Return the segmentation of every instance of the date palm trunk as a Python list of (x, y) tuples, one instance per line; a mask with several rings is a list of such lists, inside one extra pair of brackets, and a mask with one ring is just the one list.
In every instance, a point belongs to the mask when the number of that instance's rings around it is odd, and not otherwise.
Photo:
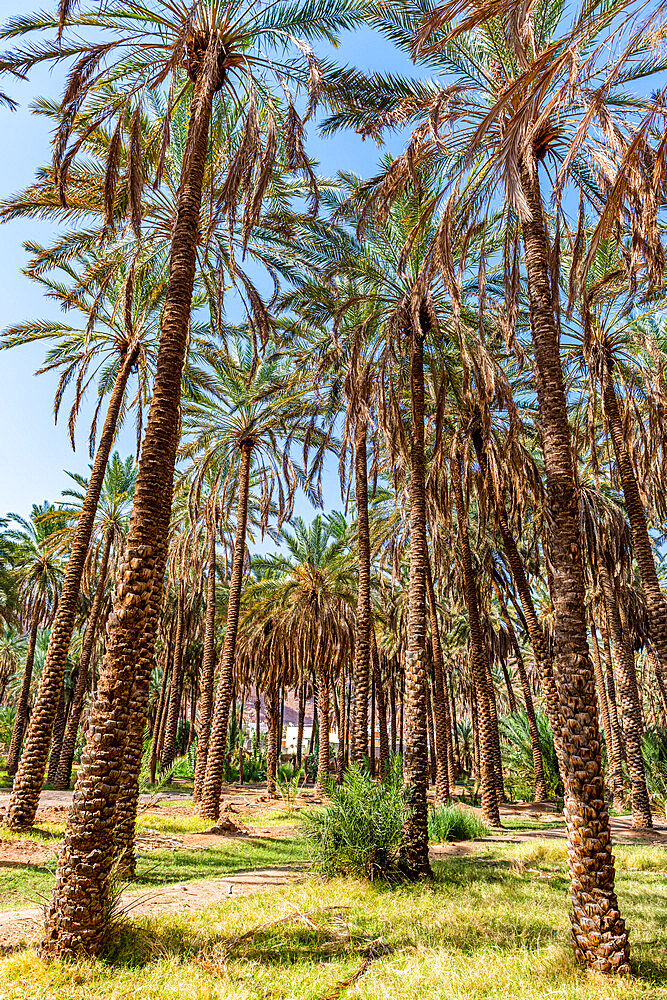
[(228, 733), (230, 707), (233, 690), (233, 673), (243, 577), (249, 495), (249, 487), (252, 450), (252, 444), (244, 443), (241, 447), (241, 457), (239, 474), (236, 534), (232, 562), (225, 636), (220, 660), (218, 686), (216, 693), (207, 754), (206, 772), (202, 786), (199, 807), (200, 815), (210, 819), (218, 819)]
[(371, 633), (371, 578), (367, 475), (366, 420), (358, 417), (355, 436), (355, 491), (358, 537), (358, 589), (355, 624), (354, 663), (353, 673), (354, 681), (354, 719), (352, 749), (352, 763), (361, 763), (368, 758), (368, 702), (369, 692)]
[(149, 778), (151, 786), (155, 784), (160, 736), (167, 710), (168, 700), (166, 696), (169, 672), (168, 667), (170, 656), (171, 636), (165, 647), (163, 655), (162, 680), (151, 740), (151, 748), (149, 768)]
[(222, 43), (216, 34), (209, 43), (195, 82), (172, 243), (168, 285), (165, 300), (151, 405), (142, 450), (126, 546), (118, 568), (112, 610), (107, 629), (106, 649), (89, 722), (89, 736), (78, 775), (51, 901), (47, 911), (43, 951), (53, 957), (98, 955), (107, 939), (110, 877), (114, 859), (114, 830), (118, 795), (132, 709), (132, 696), (136, 689), (136, 653), (151, 615), (153, 587), (161, 591), (166, 561), (166, 538), (171, 509), (173, 477), (180, 422), (179, 415), (182, 372), (186, 355), (199, 230), (199, 217), (213, 95), (223, 83), (219, 66)]
[(599, 560), (597, 570), (604, 598), (606, 614), (617, 663), (622, 722), (625, 739), (626, 758), (630, 777), (632, 810), (632, 824), (634, 829), (648, 829), (653, 828), (641, 747), (643, 732), (643, 727), (633, 652), (626, 641), (618, 605), (617, 595), (608, 570), (603, 560)]
[(633, 548), (642, 581), (652, 641), (662, 667), (667, 671), (667, 600), (659, 583), (651, 541), (649, 536), (645, 509), (641, 500), (636, 475), (628, 447), (613, 377), (614, 361), (610, 346), (605, 342), (602, 370), (602, 398), (605, 416), (607, 420), (625, 501), (625, 507), (632, 534)]
[(451, 741), (451, 724), (445, 677), (444, 661), (437, 616), (437, 610), (430, 561), (427, 557), (426, 570), (426, 580), (433, 665), (433, 698), (435, 719), (436, 761), (435, 794), (436, 805), (450, 800), (453, 783), (453, 757)]
[(380, 774), (386, 774), (389, 762), (389, 745), (387, 721), (387, 707), (376, 637), (374, 628), (371, 627), (371, 650), (373, 665), (374, 686), (376, 694), (379, 734)]
[(214, 694), (215, 656), (216, 571), (216, 517), (212, 512), (208, 528), (209, 539), (206, 613), (201, 681), (201, 693), (197, 726), (197, 755), (193, 793), (193, 803), (198, 803), (205, 778)]
[(470, 629), (470, 649), (472, 673), (476, 698), (476, 707), (479, 754), (478, 764), (481, 787), (482, 814), (485, 822), (494, 827), (500, 827), (498, 776), (495, 755), (494, 725), (486, 647), (483, 634), (479, 606), (479, 599), (470, 546), (467, 509), (464, 503), (460, 467), (460, 457), (457, 452), (451, 459), (451, 478), (456, 508), (456, 514), (464, 582), (464, 594)]
[(53, 785), (59, 762), (62, 748), (66, 724), (66, 695), (64, 678), (63, 678), (55, 721), (54, 723), (51, 750), (47, 774), (47, 784)]
[(104, 544), (96, 589), (82, 648), (78, 674), (57, 770), (54, 782), (54, 789), (64, 790), (69, 788), (77, 735), (85, 698), (90, 663), (107, 580), (108, 565), (112, 541), (112, 531), (107, 531)]
[(318, 767), (316, 787), (320, 794), (324, 794), (329, 779), (330, 757), (330, 731), (329, 718), (330, 708), (328, 672), (321, 649), (321, 643), (318, 636), (318, 647), (316, 653), (316, 667), (318, 682), (318, 719), (319, 723), (318, 744)]
[(519, 177), (526, 205), (522, 224), (542, 447), (546, 474), (549, 527), (549, 558), (552, 569), (552, 594), (554, 617), (554, 674), (557, 687), (560, 726), (554, 733), (555, 741), (561, 745), (571, 891), (573, 944), (577, 957), (601, 972), (630, 972), (628, 936), (614, 889), (615, 876), (601, 758), (594, 668), (588, 650), (585, 614), (585, 596), (578, 505), (567, 410), (549, 266), (549, 248), (536, 160), (524, 156), (519, 163)]
[(7, 772), (10, 777), (16, 774), (18, 768), (27, 717), (36, 643), (39, 623), (39, 611), (37, 605), (33, 610), (24, 670), (22, 682), (7, 760)]
[(184, 611), (185, 593), (185, 582), (180, 580), (178, 589), (176, 634), (170, 686), (170, 695), (168, 703), (163, 750), (161, 756), (162, 767), (167, 770), (172, 766), (177, 754), (176, 744), (183, 685), (183, 665), (185, 641), (185, 615)]
[(278, 687), (272, 681), (266, 693), (266, 703), (268, 728), (266, 746), (266, 761), (267, 787), (268, 795), (276, 795), (276, 780), (278, 761), (278, 734), (280, 715), (280, 701)]
[(413, 878), (431, 875), (428, 853), (428, 819), (427, 802), (428, 768), (426, 687), (428, 683), (427, 619), (426, 612), (426, 563), (428, 559), (426, 517), (424, 430), (424, 332), (419, 324), (413, 319), (410, 334), (410, 385), (412, 420), (410, 458), (410, 563), (407, 649), (405, 659), (405, 689), (403, 766), (406, 801), (409, 810), (403, 823), (400, 850), (400, 861), (405, 874)]
[[(536, 613), (531, 590), (524, 568), (509, 522), (504, 502), (497, 489), (495, 483), (491, 482), (490, 496), (494, 505), (494, 512), (501, 539), (514, 584), (520, 600), (531, 649), (543, 687), (547, 714), (554, 735), (559, 727), (559, 702), (551, 660), (544, 633)], [(481, 432), (477, 428), (471, 436), (481, 470), (486, 479), (488, 471), (488, 462)], [(557, 755), (561, 754), (559, 744), (556, 748)]]
[(60, 690), (62, 686), (74, 625), (80, 587), (109, 456), (115, 437), (119, 415), (124, 401), (127, 383), (135, 358), (135, 352), (127, 350), (117, 374), (86, 493), (78, 520), (56, 613), (52, 626), (44, 665), (22, 759), (14, 783), (7, 818), (7, 826), (14, 831), (28, 828), (33, 825), (46, 768)]
[(297, 730), (296, 755), (296, 761), (297, 769), (301, 768), (302, 762), (303, 742), (305, 718), (306, 698), (305, 682), (301, 681), (299, 685), (298, 725)]
[(619, 750), (618, 761), (614, 759), (614, 741), (611, 724), (609, 706), (605, 685), (599, 647), (592, 610), (590, 616), (590, 623), (591, 645), (595, 671), (598, 696), (601, 711), (607, 756), (609, 782), (608, 782), (614, 804), (619, 804), (622, 791), (622, 778), (619, 782), (621, 761)]

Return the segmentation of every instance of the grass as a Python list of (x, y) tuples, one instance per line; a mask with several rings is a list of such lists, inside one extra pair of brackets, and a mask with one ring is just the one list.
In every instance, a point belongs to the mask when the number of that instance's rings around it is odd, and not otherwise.
[[(632, 933), (634, 977), (610, 981), (576, 965), (569, 945), (568, 888), (560, 855), (546, 853), (538, 863), (559, 865), (549, 880), (512, 868), (513, 845), (485, 843), (474, 857), (436, 862), (434, 883), (387, 887), (351, 879), (324, 881), (316, 879), (244, 898), (236, 897), (200, 913), (172, 914), (141, 921), (122, 931), (106, 961), (46, 964), (32, 951), (23, 951), (0, 961), (0, 997), (4, 1000), (98, 1000), (100, 996), (114, 1000), (140, 996), (145, 1000), (318, 1000), (336, 994), (337, 985), (358, 970), (370, 943), (382, 939), (381, 953), (357, 983), (342, 993), (348, 1000), (433, 1000), (444, 996), (456, 1000), (654, 1000), (667, 995), (667, 919), (664, 908), (667, 879), (623, 868), (617, 881), (620, 904)], [(657, 849), (637, 848), (634, 857), (659, 857)]]
[(547, 830), (560, 828), (564, 828), (565, 824), (562, 816), (551, 820), (541, 820), (523, 816), (511, 817), (503, 816), (502, 821), (502, 828), (521, 832), (524, 831)]
[(429, 843), (436, 844), (451, 841), (462, 841), (478, 839), (488, 836), (491, 832), (478, 815), (460, 806), (439, 806), (429, 808), (428, 819), (428, 827)]
[[(307, 860), (303, 844), (297, 840), (274, 840), (262, 838), (249, 838), (245, 840), (235, 840), (223, 845), (187, 850), (159, 850), (138, 854), (137, 877), (131, 888), (152, 889), (175, 882), (186, 882), (219, 877), (240, 871), (300, 864)], [(7, 867), (0, 867), (0, 909), (9, 909), (41, 902), (50, 892), (54, 883), (56, 846), (54, 842), (54, 859), (39, 865), (13, 864)]]

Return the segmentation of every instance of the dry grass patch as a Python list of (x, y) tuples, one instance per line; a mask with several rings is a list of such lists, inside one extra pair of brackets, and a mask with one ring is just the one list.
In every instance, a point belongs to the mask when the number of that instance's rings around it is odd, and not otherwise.
[(44, 963), (30, 950), (0, 962), (0, 997), (9, 1000), (119, 1000), (139, 996), (144, 1000), (322, 1000), (336, 994), (338, 984), (350, 980), (365, 965), (364, 974), (341, 993), (352, 1000), (536, 1000), (656, 1000), (667, 995), (667, 879), (634, 871), (619, 871), (618, 886), (621, 907), (631, 930), (635, 976), (620, 980), (606, 980), (576, 965), (569, 945), (568, 886), (565, 876), (539, 880), (512, 870), (514, 845), (485, 846), (481, 856), (437, 863), (435, 883), (389, 888), (353, 880), (313, 880), (244, 898), (233, 898), (203, 912), (165, 916), (128, 925), (120, 933), (107, 960), (73, 965)]

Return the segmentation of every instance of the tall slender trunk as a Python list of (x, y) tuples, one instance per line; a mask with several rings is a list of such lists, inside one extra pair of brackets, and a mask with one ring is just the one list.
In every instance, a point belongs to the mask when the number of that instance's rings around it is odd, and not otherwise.
[(195, 84), (171, 252), (169, 279), (163, 313), (152, 400), (144, 438), (126, 547), (119, 565), (107, 635), (106, 649), (90, 719), (89, 736), (79, 772), (56, 876), (56, 884), (46, 916), (44, 952), (56, 956), (97, 955), (104, 947), (108, 926), (109, 881), (114, 859), (113, 829), (137, 674), (136, 648), (151, 615), (152, 588), (161, 590), (166, 560), (166, 538), (171, 508), (174, 468), (180, 421), (179, 412), (182, 372), (186, 354), (199, 229), (199, 216), (213, 94), (222, 83), (218, 65), (222, 43), (217, 35), (208, 47)]
[(21, 830), (33, 825), (46, 769), (52, 732), (74, 627), (76, 610), (81, 582), (109, 456), (115, 436), (118, 419), (124, 400), (127, 383), (136, 354), (128, 349), (118, 370), (105, 421), (71, 548), (64, 580), (51, 630), (47, 652), (20, 767), (15, 779), (8, 811), (7, 824), (11, 830)]
[(436, 766), (435, 789), (435, 803), (442, 803), (449, 800), (453, 783), (453, 772), (449, 769), (452, 758), (451, 739), (451, 726), (448, 699), (446, 694), (444, 660), (440, 638), (435, 597), (430, 561), (427, 557), (426, 570), (426, 582), (428, 602), (434, 677), (433, 698), (435, 712)]
[(167, 685), (169, 673), (168, 666), (170, 657), (171, 635), (170, 639), (165, 646), (162, 669), (162, 680), (152, 735), (150, 759), (150, 781), (151, 785), (155, 785), (160, 735), (165, 720), (168, 703), (166, 696)]
[(612, 738), (612, 761), (614, 805), (621, 812), (625, 807), (625, 797), (623, 767), (623, 762), (625, 758), (623, 738), (617, 706), (612, 654), (609, 633), (605, 618), (604, 626), (602, 630), (606, 681), (606, 689)]
[(81, 652), (78, 675), (57, 771), (54, 782), (54, 788), (60, 790), (69, 788), (77, 735), (85, 698), (90, 664), (107, 581), (108, 566), (113, 536), (109, 529), (106, 534), (96, 589)]
[(614, 648), (618, 670), (619, 691), (628, 770), (630, 774), (633, 828), (638, 829), (652, 828), (652, 823), (642, 751), (643, 728), (633, 651), (629, 648), (625, 637), (616, 594), (608, 569), (601, 558), (598, 562), (597, 570), (604, 598), (607, 619)]
[(487, 675), (489, 699), (489, 706), (491, 718), (491, 732), (493, 743), (493, 751), (494, 771), (498, 803), (506, 801), (504, 789), (500, 743), (497, 705), (495, 687), (489, 659), (487, 654)]
[(436, 756), (435, 733), (432, 699), (429, 686), (428, 684), (426, 689), (427, 703), (427, 720), (428, 742), (429, 764), (429, 784), (435, 784), (436, 776)]
[(368, 758), (368, 706), (370, 667), (371, 624), (371, 579), (369, 522), (368, 511), (366, 421), (358, 416), (355, 437), (355, 493), (358, 534), (358, 591), (355, 624), (354, 667), (354, 721), (352, 747), (352, 761), (359, 763)]
[(624, 496), (626, 510), (632, 534), (633, 548), (642, 581), (652, 641), (663, 669), (667, 672), (667, 600), (659, 582), (652, 545), (648, 531), (646, 514), (640, 495), (634, 468), (628, 447), (613, 376), (615, 363), (610, 345), (605, 342), (602, 370), (602, 398)]
[(27, 717), (36, 643), (39, 623), (38, 607), (34, 607), (33, 612), (25, 664), (21, 687), (7, 760), (7, 772), (10, 777), (16, 774), (19, 762)]
[(477, 584), (474, 571), (468, 531), (468, 516), (463, 497), (460, 466), (460, 455), (453, 454), (450, 465), (452, 486), (454, 495), (464, 581), (464, 592), (470, 630), (470, 649), (472, 672), (475, 688), (479, 746), (479, 767), (481, 786), (482, 812), (485, 822), (494, 827), (500, 827), (499, 794), (496, 770), (493, 711), (489, 681), (489, 667), (481, 622)]
[(392, 664), (390, 686), (390, 700), (391, 722), (391, 753), (395, 756), (397, 749), (397, 710), (395, 684), (395, 662), (392, 657)]
[(201, 680), (201, 692), (197, 730), (197, 755), (193, 793), (193, 804), (199, 802), (206, 771), (214, 695), (215, 655), (216, 574), (216, 514), (214, 508), (210, 513), (208, 528), (208, 566), (206, 612)]
[(498, 600), (501, 614), (508, 630), (511, 645), (515, 656), (529, 725), (535, 780), (535, 801), (544, 801), (547, 797), (542, 753), (540, 744), (534, 705), (523, 658), (511, 617), (497, 582), (492, 577), (492, 581)]
[(338, 731), (339, 740), (338, 751), (336, 759), (336, 780), (338, 784), (342, 784), (345, 768), (346, 732), (346, 716), (347, 706), (345, 678), (341, 674), (340, 691), (340, 727)]
[(318, 635), (315, 654), (315, 667), (317, 675), (318, 699), (318, 719), (319, 723), (318, 744), (318, 758), (317, 791), (323, 793), (329, 780), (330, 757), (329, 692), (328, 665), (322, 648), (323, 644), (318, 625)]
[(278, 689), (275, 684), (271, 684), (266, 693), (266, 703), (268, 728), (266, 750), (266, 758), (267, 790), (270, 795), (275, 795), (276, 789), (276, 780), (278, 761), (278, 747), (279, 743), (278, 734), (280, 719), (280, 698)]
[(241, 457), (239, 473), (237, 523), (229, 591), (226, 629), (220, 661), (218, 685), (216, 693), (208, 747), (205, 777), (202, 785), (199, 811), (202, 816), (212, 819), (218, 819), (228, 732), (230, 706), (233, 689), (233, 674), (242, 587), (248, 510), (250, 473), (252, 454), (252, 444), (244, 443), (241, 447)]
[(384, 686), (382, 680), (380, 661), (374, 627), (371, 631), (371, 651), (373, 663), (373, 673), (376, 696), (379, 731), (380, 770), (381, 774), (385, 774), (389, 763), (389, 746), (387, 724), (387, 710)]
[[(509, 521), (503, 500), (495, 485), (491, 480), (489, 494), (494, 504), (494, 511), (503, 546), (514, 584), (520, 599), (525, 624), (534, 659), (543, 685), (547, 714), (553, 733), (557, 732), (560, 722), (558, 693), (556, 687), (551, 660), (545, 636), (536, 613), (531, 590), (515, 540), (509, 525)], [(488, 462), (481, 432), (478, 428), (471, 436), (480, 467), (486, 479), (488, 472)], [(560, 743), (557, 748), (557, 754), (560, 754)]]
[(409, 811), (403, 823), (400, 853), (402, 867), (411, 878), (431, 874), (428, 853), (428, 826), (427, 793), (428, 777), (426, 691), (428, 681), (426, 621), (426, 562), (428, 558), (426, 521), (424, 430), (424, 333), (413, 320), (411, 332), (410, 355), (411, 401), (412, 419), (410, 466), (410, 568), (407, 648), (405, 662), (405, 713), (403, 765), (406, 800)]
[(60, 758), (64, 736), (66, 723), (66, 700), (65, 681), (63, 677), (57, 711), (53, 729), (52, 743), (47, 775), (47, 783), (53, 785)]
[(178, 588), (177, 609), (177, 622), (169, 697), (165, 730), (163, 751), (161, 757), (162, 766), (166, 769), (170, 768), (176, 756), (176, 742), (180, 705), (182, 697), (183, 671), (183, 660), (185, 640), (184, 632), (185, 614), (184, 608), (185, 596), (185, 581), (180, 580)]
[(549, 264), (549, 249), (536, 160), (521, 159), (518, 169), (526, 205), (526, 213), (522, 223), (541, 436), (546, 475), (549, 527), (549, 559), (552, 571), (551, 589), (554, 613), (555, 676), (558, 692), (560, 728), (553, 733), (556, 741), (561, 744), (571, 887), (573, 945), (578, 957), (601, 972), (629, 972), (629, 943), (614, 889), (615, 876), (600, 750), (594, 668), (588, 650), (585, 611), (585, 596), (578, 506), (565, 393), (560, 358)]
[(613, 739), (608, 701), (606, 691), (598, 641), (592, 609), (590, 615), (590, 623), (591, 645), (596, 677), (596, 682), (605, 738), (609, 783), (613, 801), (616, 803), (619, 795), (619, 791), (622, 791), (622, 784), (618, 784), (617, 778), (620, 773), (620, 753), (618, 760), (618, 773), (613, 754)]
[(297, 769), (301, 768), (302, 762), (303, 741), (305, 717), (306, 699), (305, 682), (301, 681), (299, 685), (298, 725), (297, 730), (296, 757)]

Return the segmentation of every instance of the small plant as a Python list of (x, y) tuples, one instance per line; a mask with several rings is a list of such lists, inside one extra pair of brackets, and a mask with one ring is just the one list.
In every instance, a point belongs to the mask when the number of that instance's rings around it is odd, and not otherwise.
[(429, 808), (428, 825), (429, 843), (438, 843), (478, 839), (489, 835), (490, 831), (481, 819), (472, 811), (455, 806), (439, 806)]
[(399, 864), (399, 850), (401, 830), (407, 809), (403, 791), (401, 760), (395, 757), (383, 781), (374, 782), (366, 770), (357, 765), (350, 768), (341, 785), (329, 783), (327, 790), (329, 801), (325, 808), (304, 817), (306, 838), (317, 857), (317, 862), (323, 874), (330, 876), (352, 876), (372, 880), (396, 880), (400, 877)]
[(282, 797), (286, 812), (291, 816), (293, 812), (300, 783), (304, 775), (303, 767), (295, 773), (291, 773), (293, 769), (291, 765), (279, 767), (276, 778), (276, 785)]

